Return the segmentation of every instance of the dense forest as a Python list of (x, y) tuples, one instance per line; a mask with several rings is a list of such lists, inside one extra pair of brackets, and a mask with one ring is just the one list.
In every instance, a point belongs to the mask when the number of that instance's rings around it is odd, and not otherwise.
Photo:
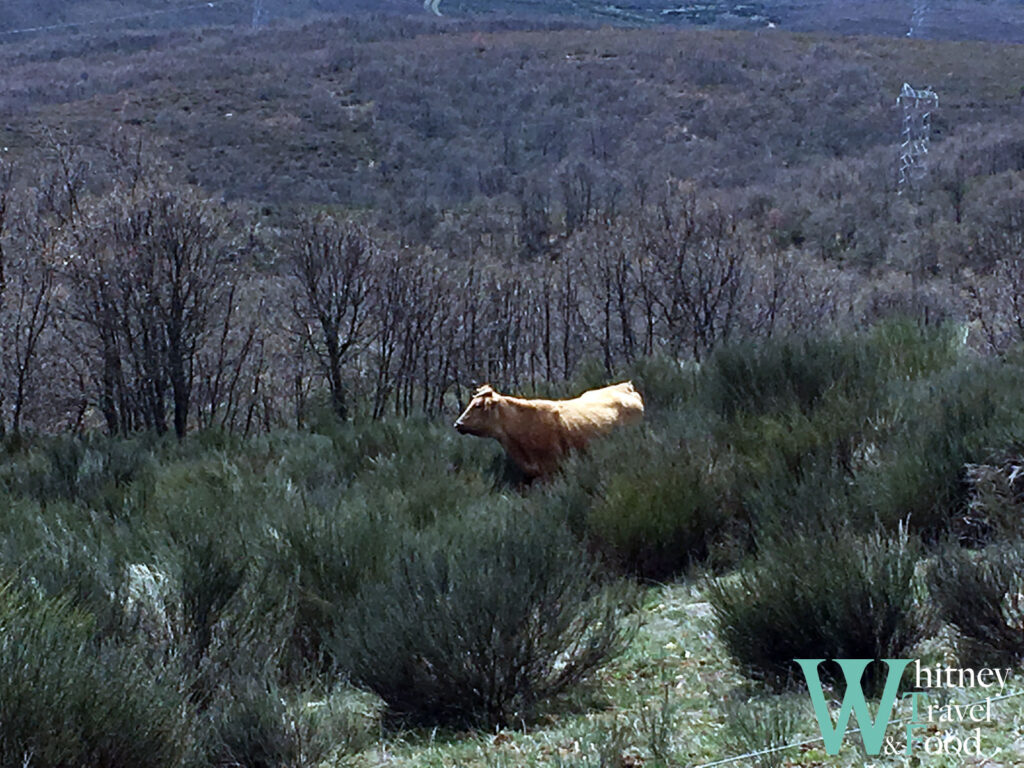
[[(708, 16), (661, 25), (585, 12), (515, 13), (501, 3), (379, 8), (340, 16), (326, 3), (295, 3), (293, 21), (273, 2), (208, 9), (222, 16), (90, 22), (154, 10), (143, 2), (15, 4), (7, 25), (82, 24), (0, 36), (0, 699), (0, 766), (675, 766), (742, 758), (754, 766), (864, 764), (856, 746), (826, 755), (794, 658), (899, 658), (1013, 670), (981, 739), (1007, 766), (1021, 759), (1022, 596), (1024, 244), (1024, 50), (1013, 44), (1016, 7), (1006, 3), (948, 4), (874, 3), (703, 5)], [(565, 396), (628, 377), (645, 397), (645, 422), (596, 443), (548, 481), (525, 483), (495, 444), (456, 434), (450, 423), (480, 382), (517, 395)], [(928, 155), (901, 182), (902, 84), (935, 89)], [(880, 37), (793, 33), (815, 8), (819, 31), (871, 17)], [(935, 729), (916, 746), (922, 765), (959, 765), (960, 756), (925, 754)], [(828, 696), (841, 699), (838, 668), (822, 666)], [(873, 666), (863, 685), (877, 695), (885, 674)], [(941, 692), (966, 703), (977, 691)]]

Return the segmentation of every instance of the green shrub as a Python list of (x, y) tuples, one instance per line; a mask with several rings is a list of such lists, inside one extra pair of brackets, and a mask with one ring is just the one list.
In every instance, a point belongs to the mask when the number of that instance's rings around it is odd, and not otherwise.
[(392, 715), (409, 722), (463, 726), (493, 726), (517, 723), (535, 713), (536, 706), (581, 682), (622, 648), (626, 635), (616, 594), (599, 585), (594, 565), (582, 554), (573, 538), (549, 518), (511, 509), (495, 509), (454, 519), (436, 528), (408, 535), (403, 548), (395, 553), (383, 580), (364, 586), (348, 606), (329, 644), (340, 667), (358, 685), (374, 690), (386, 703)]
[(963, 352), (963, 329), (957, 324), (949, 322), (938, 325), (923, 325), (917, 321), (907, 318), (896, 318), (878, 323), (867, 332), (866, 341), (870, 350), (880, 361), (880, 371), (885, 378), (895, 381), (908, 381), (928, 376), (954, 366)]
[(17, 583), (39, 594), (51, 597), (64, 596), (78, 609), (91, 613), (98, 633), (104, 635), (114, 632), (121, 622), (121, 613), (112, 597), (119, 590), (126, 564), (142, 549), (131, 529), (121, 525), (114, 525), (107, 514), (84, 510), (68, 501), (41, 502), (23, 499), (0, 509), (0, 562), (18, 565), (12, 574)]
[(118, 594), (126, 625), (119, 634), (122, 643), (137, 645), (136, 654), (161, 665), (176, 679), (198, 719), (193, 735), (197, 755), (208, 764), (281, 765), (314, 765), (321, 758), (307, 760), (301, 709), (294, 712), (281, 704), (284, 659), (293, 628), (291, 586), (249, 559), (236, 559), (218, 548), (217, 540), (196, 539), (168, 552), (173, 559), (162, 566), (133, 563), (126, 569), (125, 582)]
[(296, 695), (275, 685), (250, 680), (221, 701), (224, 708), (214, 713), (214, 745), (210, 757), (216, 765), (239, 765), (251, 768), (310, 768), (323, 764), (326, 760), (364, 748), (371, 740), (376, 719), (375, 709), (364, 702), (366, 697), (340, 687), (321, 696)]
[(759, 768), (780, 768), (787, 763), (791, 753), (786, 747), (794, 741), (801, 722), (800, 706), (804, 703), (802, 697), (799, 703), (783, 697), (773, 696), (769, 698), (740, 698), (728, 699), (725, 704), (727, 742), (735, 753), (762, 753), (755, 756), (753, 764)]
[(695, 562), (723, 565), (735, 560), (737, 545), (745, 549), (746, 523), (736, 515), (733, 458), (708, 437), (706, 413), (689, 409), (660, 415), (656, 427), (647, 426), (619, 431), (593, 443), (585, 454), (570, 457), (561, 473), (530, 496), (527, 503), (558, 510), (572, 532), (615, 569), (645, 578), (662, 579), (679, 573)]
[(257, 681), (246, 681), (250, 684), (235, 687), (232, 697), (224, 702), (224, 710), (216, 713), (214, 729), (216, 745), (213, 756), (217, 764), (253, 766), (252, 768), (296, 767), (314, 764), (323, 758), (322, 753), (310, 755), (311, 761), (307, 762), (298, 736), (288, 719), (287, 706), (276, 689), (268, 690)]
[[(724, 381), (709, 391), (728, 403), (720, 409), (729, 417), (715, 428), (717, 441), (730, 445), (737, 460), (735, 489), (758, 537), (765, 526), (805, 516), (804, 510), (814, 510), (814, 517), (844, 519), (864, 531), (878, 524), (892, 532), (907, 521), (913, 531), (933, 542), (963, 519), (971, 490), (965, 482), (965, 466), (989, 457), (993, 446), (1012, 444), (1024, 429), (1017, 393), (1020, 369), (1010, 363), (985, 363), (960, 360), (947, 330), (927, 331), (908, 324), (886, 323), (862, 337), (850, 337), (828, 344), (770, 346), (745, 358), (734, 349), (724, 350), (720, 359), (730, 364), (710, 373), (711, 382)], [(863, 368), (848, 375), (830, 364), (845, 357), (865, 360)], [(795, 375), (801, 369), (830, 375)], [(786, 510), (798, 498), (801, 509)], [(767, 369), (754, 367), (768, 360)]]
[(936, 559), (928, 572), (928, 586), (932, 598), (938, 606), (940, 617), (957, 629), (959, 654), (962, 663), (994, 666), (1019, 664), (1024, 658), (1024, 544), (1017, 542), (1011, 545), (991, 546), (977, 553), (955, 546), (947, 547)]
[(867, 426), (857, 404), (843, 400), (830, 403), (809, 414), (802, 413), (795, 409), (770, 415), (744, 416), (718, 430), (718, 438), (732, 447), (735, 454), (741, 483), (752, 488), (766, 484), (797, 486), (806, 478), (819, 473), (826, 466), (852, 477), (857, 469), (857, 451), (868, 438)]
[(352, 600), (364, 583), (379, 580), (389, 567), (405, 529), (387, 509), (371, 507), (363, 496), (352, 493), (334, 508), (324, 509), (309, 505), (293, 511), (281, 524), (281, 546), (271, 556), (277, 580), (294, 584), (294, 625), (288, 662), (289, 667), (325, 664), (324, 637), (332, 633), (338, 621), (346, 619), (338, 609)]
[(345, 487), (351, 478), (345, 474), (348, 468), (343, 468), (334, 460), (332, 439), (324, 435), (309, 433), (292, 433), (276, 432), (266, 438), (266, 459), (262, 472), (296, 489), (308, 502), (326, 507), (334, 503), (339, 489)]
[(776, 457), (776, 464), (765, 467), (756, 479), (749, 478), (741, 490), (741, 502), (750, 526), (750, 542), (757, 551), (770, 548), (777, 542), (785, 542), (800, 532), (813, 536), (815, 532), (841, 525), (849, 531), (868, 531), (874, 528), (874, 517), (859, 504), (859, 493), (854, 476), (829, 447), (811, 448), (791, 464), (782, 452)]
[(1016, 444), (981, 463), (965, 465), (964, 472), (968, 498), (965, 512), (954, 524), (952, 533), (963, 545), (980, 546), (993, 541), (1018, 538), (1024, 533), (1024, 474), (1020, 470), (1024, 446)]
[(809, 516), (812, 527), (839, 518), (861, 530), (870, 530), (878, 523), (891, 532), (909, 519), (912, 529), (932, 539), (945, 530), (964, 503), (963, 464), (998, 437), (996, 424), (1011, 429), (1020, 416), (1011, 409), (1010, 373), (1004, 367), (972, 364), (962, 357), (954, 326), (926, 327), (903, 319), (881, 323), (860, 334), (773, 339), (761, 345), (727, 345), (717, 350), (701, 374), (702, 399), (724, 419), (714, 429), (717, 441), (731, 447), (736, 461), (735, 492), (750, 519), (754, 538), (763, 539)]
[(784, 412), (793, 409), (808, 414), (829, 398), (837, 396), (854, 401), (867, 408), (878, 403), (886, 382), (904, 382), (916, 380), (954, 366), (960, 353), (958, 329), (953, 325), (923, 326), (911, 320), (897, 319), (878, 324), (861, 334), (780, 337), (754, 343), (750, 342), (722, 345), (714, 353), (702, 372), (701, 387), (705, 398), (712, 408), (727, 418), (733, 418), (740, 413), (765, 414)]
[(147, 663), (137, 649), (96, 640), (89, 616), (74, 609), (66, 599), (24, 597), (9, 583), (0, 584), (0, 764), (63, 768), (67, 766), (181, 766), (189, 746), (188, 726), (192, 719), (172, 676), (164, 668)]
[(312, 425), (312, 433), (330, 438), (333, 452), (323, 454), (322, 459), (326, 462), (333, 462), (339, 469), (340, 476), (351, 478), (394, 456), (418, 456), (425, 457), (436, 455), (438, 443), (443, 439), (441, 429), (436, 423), (428, 423), (412, 418), (403, 420), (386, 418), (379, 420), (361, 419), (342, 421), (332, 414), (325, 416)]
[(993, 446), (1010, 444), (1022, 430), (1022, 412), (1019, 406), (1019, 370), (996, 364), (978, 364), (949, 371), (909, 388), (899, 400), (894, 410), (900, 414), (894, 433), (882, 448), (876, 466), (860, 477), (865, 499), (883, 526), (892, 530), (902, 521), (909, 520), (910, 527), (931, 540), (938, 539), (966, 509), (969, 489), (965, 481), (965, 465), (985, 459)]
[[(925, 636), (929, 628), (928, 618), (916, 599), (915, 570), (920, 547), (903, 532), (887, 539), (880, 536), (856, 537), (840, 527), (835, 530), (803, 531), (762, 551), (755, 561), (736, 575), (708, 583), (708, 592), (723, 642), (746, 675), (775, 687), (785, 685), (794, 673), (796, 658), (898, 658)], [(872, 678), (865, 683), (870, 688), (879, 681)]]
[(730, 420), (741, 414), (769, 414), (783, 412), (793, 408), (804, 414), (810, 413), (831, 390), (838, 389), (843, 392), (861, 392), (878, 378), (878, 362), (856, 337), (830, 338), (795, 337), (769, 340), (757, 343), (749, 342), (722, 345), (712, 355), (702, 372), (701, 385), (704, 397), (715, 412)]
[[(497, 444), (487, 447), (501, 455), (497, 467), (489, 468), (479, 460), (480, 439), (460, 436), (453, 429), (450, 435), (439, 436), (429, 444), (381, 457), (352, 484), (351, 492), (345, 495), (345, 504), (353, 497), (364, 499), (367, 508), (384, 510), (396, 523), (413, 528), (423, 528), (431, 525), (438, 519), (470, 505), (493, 490), (503, 468), (504, 456)], [(458, 455), (462, 452), (474, 452), (473, 456)]]
[(699, 448), (663, 446), (649, 439), (632, 446), (627, 458), (621, 459), (617, 470), (610, 467), (590, 510), (587, 521), (588, 534), (598, 551), (620, 569), (646, 578), (663, 579), (678, 573), (694, 562), (703, 562), (725, 556), (721, 549), (729, 520), (728, 497), (718, 493), (710, 478), (715, 469), (709, 456)]
[(5, 486), (12, 493), (46, 502), (61, 500), (79, 502), (87, 506), (116, 514), (122, 506), (125, 490), (130, 483), (149, 477), (154, 470), (152, 451), (154, 438), (145, 435), (128, 440), (93, 436), (85, 438), (65, 435), (45, 438), (23, 453), (14, 453), (0, 463), (0, 486)]
[(652, 356), (639, 359), (633, 365), (629, 376), (644, 399), (645, 409), (648, 413), (681, 408), (687, 402), (695, 397), (700, 368), (694, 363), (684, 363), (665, 356)]
[[(242, 515), (249, 516), (262, 500), (262, 490), (238, 457), (219, 452), (210, 452), (166, 462), (156, 477), (153, 496), (153, 510), (170, 523), (184, 530), (192, 530), (207, 515), (229, 516)], [(189, 519), (187, 524), (178, 526), (176, 522), (183, 512)]]
[[(190, 696), (200, 706), (205, 706), (223, 685), (222, 668), (231, 664), (236, 654), (252, 654), (252, 644), (240, 629), (245, 624), (246, 606), (239, 599), (252, 567), (247, 560), (233, 557), (228, 547), (221, 548), (221, 542), (199, 536), (181, 546), (178, 559), (178, 582), (180, 590), (176, 603), (174, 634), (184, 667), (184, 676), (191, 679)], [(264, 627), (273, 625), (273, 615), (263, 617)], [(216, 646), (218, 639), (223, 646), (219, 660)], [(225, 625), (232, 627), (232, 635), (224, 636)], [(253, 665), (258, 668), (258, 660), (252, 659)]]
[[(495, 472), (489, 465), (491, 456), (503, 455), (496, 443), (485, 449), (482, 441), (457, 434), (451, 426), (456, 414), (428, 421), (413, 418), (340, 422), (334, 416), (316, 426), (320, 433), (304, 435), (302, 440), (283, 451), (274, 473), (299, 485), (306, 500), (326, 508), (334, 507), (350, 485), (363, 481), (364, 486), (390, 491), (400, 497), (396, 503), (422, 522), (429, 522), (434, 503), (421, 500), (439, 496), (465, 501), (487, 493), (494, 484)], [(437, 505), (442, 508), (449, 503), (440, 498)], [(390, 507), (395, 500), (381, 500)]]

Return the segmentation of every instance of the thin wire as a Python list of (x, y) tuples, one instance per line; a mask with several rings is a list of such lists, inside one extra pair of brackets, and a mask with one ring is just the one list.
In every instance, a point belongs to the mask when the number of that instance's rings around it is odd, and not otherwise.
[(0, 31), (0, 36), (22, 34), (107, 24), (114, 22), (144, 19), (154, 16), (171, 14), (183, 11), (209, 8), (211, 9), (224, 5), (237, 5), (248, 0), (214, 0), (209, 2), (197, 3), (166, 9), (78, 22), (72, 22)]
[[(744, 754), (697, 765), (691, 768), (710, 768), (735, 762), (741, 760), (747, 759), (823, 741), (824, 737), (820, 736), (789, 744), (758, 750)], [(992, 697), (987, 697), (983, 700), (961, 705), (959, 706), (968, 707), (989, 702), (995, 702), (1024, 695), (1024, 690), (1013, 693)], [(885, 725), (892, 725), (909, 719), (909, 715), (888, 721)], [(845, 730), (844, 736), (861, 731), (860, 727)]]

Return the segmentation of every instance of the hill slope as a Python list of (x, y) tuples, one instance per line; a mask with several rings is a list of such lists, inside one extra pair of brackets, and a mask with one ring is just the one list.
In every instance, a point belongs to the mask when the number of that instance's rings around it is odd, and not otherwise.
[(584, 166), (600, 194), (609, 194), (672, 177), (723, 187), (771, 186), (835, 160), (858, 160), (893, 151), (900, 134), (895, 98), (903, 82), (936, 88), (942, 104), (932, 123), (935, 144), (978, 125), (988, 132), (1018, 120), (1024, 48), (980, 43), (933, 43), (879, 38), (815, 39), (768, 30), (755, 33), (654, 29), (532, 31), (452, 29), (449, 22), (375, 20), (340, 19), (286, 28), (114, 33), (49, 42), (36, 40), (0, 47), (0, 105), (8, 117), (0, 129), (0, 141), (10, 159), (31, 156), (42, 130), (64, 128), (88, 144), (118, 125), (128, 125), (165, 150), (182, 179), (261, 205), (311, 204), (402, 211), (408, 221), (424, 215), (436, 225), (441, 212), (486, 206), (513, 210), (528, 188), (545, 188), (560, 174)]
[(378, 16), (432, 16), (432, 10), (452, 19), (513, 19), (520, 23), (548, 24), (553, 20), (576, 25), (606, 24), (642, 26), (657, 24), (727, 28), (758, 28), (776, 26), (793, 31), (825, 32), (846, 35), (865, 34), (936, 39), (973, 39), (993, 41), (1024, 42), (1024, 7), (1008, 0), (981, 3), (974, 0), (953, 0), (942, 3), (879, 0), (790, 2), (786, 0), (624, 0), (612, 3), (601, 0), (441, 0), (431, 9), (417, 0), (220, 0), (214, 2), (138, 0), (46, 0), (9, 0), (0, 23), (0, 43), (27, 34), (49, 31), (63, 33), (93, 29), (167, 29), (215, 25), (258, 26), (281, 21), (302, 19), (314, 14), (370, 14)]

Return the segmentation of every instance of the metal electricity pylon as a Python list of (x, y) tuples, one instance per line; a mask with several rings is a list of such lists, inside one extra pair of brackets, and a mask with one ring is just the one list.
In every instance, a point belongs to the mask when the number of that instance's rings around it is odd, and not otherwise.
[(925, 172), (925, 163), (929, 146), (931, 113), (938, 107), (938, 95), (930, 89), (915, 89), (905, 82), (897, 99), (897, 104), (903, 108), (903, 123), (899, 164), (898, 190), (901, 195), (908, 189), (917, 187)]
[(906, 37), (922, 37), (926, 18), (929, 10), (929, 4), (927, 0), (917, 0), (914, 5), (909, 28)]

